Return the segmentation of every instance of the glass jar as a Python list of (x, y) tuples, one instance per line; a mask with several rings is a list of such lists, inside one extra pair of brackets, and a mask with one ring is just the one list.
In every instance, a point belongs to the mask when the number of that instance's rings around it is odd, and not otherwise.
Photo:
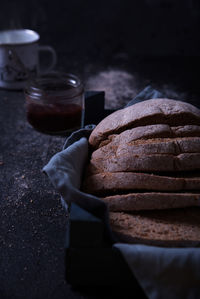
[(43, 77), (37, 78), (30, 82), (29, 83), (25, 90), (27, 121), (37, 130), (44, 133), (60, 135), (70, 133), (75, 130), (79, 129), (83, 126), (84, 116), (84, 89), (80, 79), (76, 76), (71, 74), (53, 73)]

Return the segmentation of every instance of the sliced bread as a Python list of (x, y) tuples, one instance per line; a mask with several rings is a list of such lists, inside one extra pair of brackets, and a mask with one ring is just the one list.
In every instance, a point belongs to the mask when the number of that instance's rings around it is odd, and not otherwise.
[(176, 191), (200, 190), (200, 176), (198, 177), (193, 174), (192, 173), (193, 177), (186, 177), (164, 176), (146, 173), (122, 172), (110, 173), (112, 172), (105, 172), (88, 177), (84, 182), (83, 186), (83, 190), (88, 193), (91, 193), (96, 195), (115, 194), (118, 192), (122, 192), (137, 190), (163, 191), (169, 191), (167, 192)]
[(136, 127), (155, 124), (168, 124), (171, 126), (194, 125), (200, 125), (200, 110), (194, 106), (190, 104), (185, 102), (168, 99), (151, 99), (128, 107), (117, 111), (113, 113), (101, 121), (96, 127), (90, 135), (89, 142), (93, 148), (97, 148), (101, 142), (107, 138), (107, 136), (120, 133), (125, 130)]
[(122, 194), (110, 196), (100, 198), (107, 204), (110, 211), (129, 211), (150, 210), (170, 209), (197, 206), (200, 207), (200, 193), (173, 193), (149, 192), (143, 193), (136, 193)]
[(108, 158), (102, 159), (91, 159), (87, 171), (87, 176), (94, 174), (105, 172), (150, 172), (185, 171), (200, 170), (200, 153), (184, 153), (176, 156), (171, 154), (163, 154), (141, 155), (136, 154), (130, 155), (122, 155), (120, 156), (112, 155)]
[(160, 211), (149, 211), (133, 213), (114, 212), (110, 212), (110, 225), (113, 232), (117, 238), (118, 242), (136, 243), (159, 246), (174, 247), (189, 247), (200, 246), (200, 208), (188, 208), (186, 209), (180, 209)]
[(97, 159), (99, 162), (99, 158), (100, 159), (104, 160), (114, 156), (117, 158), (121, 158), (128, 155), (132, 156), (135, 155), (140, 155), (163, 154), (167, 154), (178, 155), (182, 153), (200, 153), (200, 137), (178, 137), (176, 138), (164, 138), (144, 139), (134, 140), (126, 142), (113, 143), (113, 142), (94, 151), (91, 157), (92, 160)]
[(112, 146), (117, 145), (121, 143), (128, 143), (132, 141), (140, 139), (159, 138), (166, 138), (187, 137), (200, 137), (200, 126), (196, 125), (190, 125), (171, 127), (167, 124), (154, 124), (150, 125), (137, 127), (123, 131), (122, 133), (118, 134), (109, 135), (107, 139), (106, 139), (100, 143), (99, 147), (104, 146), (110, 143), (110, 146), (106, 147), (105, 148), (105, 149), (109, 149), (111, 145)]

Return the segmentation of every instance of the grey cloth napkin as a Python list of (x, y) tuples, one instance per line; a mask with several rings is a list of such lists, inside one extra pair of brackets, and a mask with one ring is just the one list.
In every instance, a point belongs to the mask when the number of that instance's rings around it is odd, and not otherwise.
[(55, 188), (61, 196), (61, 201), (65, 209), (67, 209), (69, 204), (73, 202), (77, 204), (82, 208), (93, 214), (102, 220), (105, 226), (105, 237), (111, 244), (116, 241), (108, 224), (109, 222), (109, 218), (108, 209), (104, 202), (97, 197), (93, 196), (94, 195), (84, 193), (80, 191), (81, 182), (88, 156), (88, 139), (89, 135), (94, 127), (95, 126), (91, 125), (79, 130), (75, 132), (67, 139), (65, 143), (62, 151), (54, 155), (43, 169), (43, 170), (48, 176), (51, 182)]
[(155, 299), (195, 299), (200, 298), (200, 248), (168, 248), (151, 246), (141, 245), (134, 245), (117, 243), (113, 246), (119, 249), (130, 267), (134, 275), (140, 284), (148, 298)]
[[(65, 207), (71, 202), (74, 202), (86, 210), (92, 213), (103, 220), (105, 227), (106, 236), (111, 243), (116, 248), (121, 252), (128, 264), (134, 275), (143, 289), (148, 298), (153, 299), (168, 299), (189, 298), (193, 299), (200, 298), (200, 248), (167, 248), (151, 246), (123, 244), (117, 242), (114, 238), (109, 226), (107, 205), (98, 198), (92, 195), (84, 193), (80, 191), (81, 182), (84, 171), (84, 168), (88, 158), (88, 138), (94, 126), (88, 126), (74, 133), (66, 140), (63, 150), (52, 157), (48, 164), (42, 169), (48, 176), (56, 190), (60, 193), (62, 202)], [(134, 99), (129, 103), (132, 105), (140, 101), (152, 98), (164, 97), (164, 95), (149, 86), (144, 90)]]

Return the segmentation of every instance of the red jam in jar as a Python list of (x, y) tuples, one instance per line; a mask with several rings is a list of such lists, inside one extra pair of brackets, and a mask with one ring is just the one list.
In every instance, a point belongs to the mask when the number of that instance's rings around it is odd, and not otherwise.
[(44, 77), (37, 78), (30, 82), (25, 91), (26, 102), (27, 120), (36, 130), (46, 133), (53, 134), (62, 134), (69, 133), (83, 126), (84, 108), (84, 91), (83, 86), (79, 78), (71, 74), (54, 73)]

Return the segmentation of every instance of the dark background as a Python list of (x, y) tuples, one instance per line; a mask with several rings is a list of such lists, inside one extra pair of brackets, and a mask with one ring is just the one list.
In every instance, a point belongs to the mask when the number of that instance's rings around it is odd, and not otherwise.
[[(199, 27), (200, 5), (198, 0), (140, 0), (136, 1), (106, 0), (97, 1), (87, 0), (75, 0), (71, 1), (57, 0), (6, 1), (2, 0), (0, 4), (0, 29), (28, 28), (38, 31), (41, 37), (41, 44), (48, 44), (55, 48), (58, 58), (57, 69), (79, 74), (86, 83), (89, 77), (95, 78), (93, 86), (95, 89), (102, 79), (105, 85), (111, 84), (113, 94), (118, 101), (117, 93), (131, 95), (132, 90), (129, 85), (119, 85), (119, 80), (129, 78), (129, 74), (134, 75), (137, 80), (139, 87), (136, 91), (148, 84), (171, 87), (190, 97), (194, 97), (198, 103), (199, 95), (200, 43)], [(60, 203), (60, 198), (46, 177), (41, 173), (41, 169), (57, 151), (61, 150), (65, 138), (45, 135), (35, 131), (26, 121), (23, 92), (1, 91), (0, 93), (0, 225), (1, 229), (0, 238), (0, 298), (14, 299), (25, 298), (34, 299), (47, 298), (51, 299), (72, 298), (76, 299), (87, 298), (106, 298), (117, 297), (118, 290), (113, 293), (103, 289), (91, 293), (75, 290), (68, 285), (64, 277), (64, 242), (67, 218), (65, 212)], [(103, 70), (104, 76), (98, 76)], [(127, 298), (124, 292), (122, 297)]]
[[(136, 67), (136, 57), (151, 57), (151, 61), (161, 66), (161, 70), (169, 65), (163, 64), (166, 60), (165, 58), (170, 56), (173, 61), (172, 66), (178, 70), (183, 62), (189, 63), (187, 58), (199, 56), (200, 51), (199, 34), (199, 28), (200, 5), (198, 0), (143, 0), (133, 1), (127, 0), (123, 1), (119, 0), (100, 0), (102, 1), (82, 0), (63, 0), (51, 1), (47, 0), (13, 1), (5, 1), (1, 1), (0, 20), (0, 29), (17, 28), (29, 28), (38, 31), (41, 36), (41, 44), (51, 44), (56, 50), (58, 55), (58, 63), (57, 68), (72, 71), (76, 70), (80, 73), (87, 73), (88, 66), (99, 67), (115, 65), (128, 68)], [(150, 71), (147, 66), (144, 72), (150, 72), (153, 65), (149, 65)]]
[(109, 0), (95, 1), (89, 0), (83, 1), (79, 0), (69, 1), (58, 0), (57, 2), (45, 0), (25, 1), (1, 1), (1, 18), (0, 23), (1, 29), (16, 28), (30, 28), (37, 31), (41, 34), (42, 42), (51, 43), (60, 53), (64, 52), (71, 56), (72, 55), (81, 62), (84, 58), (98, 60), (102, 57), (112, 58), (108, 56), (127, 51), (130, 56), (135, 55), (199, 55), (199, 21), (200, 5), (198, 0), (184, 0), (180, 1), (166, 0), (151, 0), (129, 1)]

